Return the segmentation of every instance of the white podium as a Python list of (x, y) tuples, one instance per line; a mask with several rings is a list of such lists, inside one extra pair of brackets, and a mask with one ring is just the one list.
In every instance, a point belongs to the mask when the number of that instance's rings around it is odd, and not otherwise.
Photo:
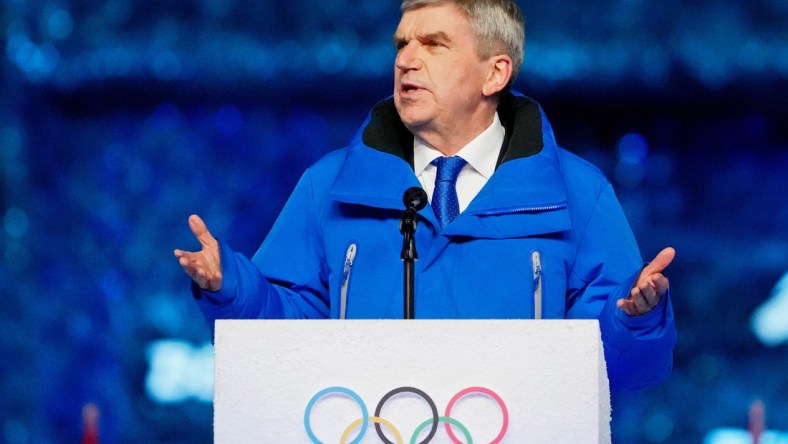
[(599, 329), (597, 321), (459, 320), (320, 320), (270, 321), (220, 320), (216, 322), (215, 351), (214, 442), (219, 443), (461, 443), (610, 443), (610, 406), (609, 387)]

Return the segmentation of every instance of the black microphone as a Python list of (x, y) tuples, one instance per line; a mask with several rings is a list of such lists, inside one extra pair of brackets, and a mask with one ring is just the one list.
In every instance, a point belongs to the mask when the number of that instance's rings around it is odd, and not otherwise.
[(412, 208), (417, 211), (422, 209), (426, 206), (427, 202), (427, 195), (425, 191), (419, 187), (411, 187), (404, 192), (403, 198), (403, 202), (407, 210), (408, 209)]
[(418, 256), (416, 250), (414, 233), (415, 233), (417, 222), (417, 212), (425, 207), (427, 203), (427, 194), (421, 187), (411, 187), (405, 191), (403, 198), (403, 202), (406, 208), (403, 213), (400, 225), (400, 231), (403, 235), (403, 245), (401, 255), (404, 267), (404, 319), (414, 319), (415, 312), (414, 305), (414, 282), (415, 268), (414, 263)]
[[(400, 232), (404, 235), (406, 235), (406, 240), (409, 240), (407, 235), (411, 235), (415, 232), (416, 224), (417, 212), (425, 207), (427, 203), (427, 194), (421, 187), (411, 187), (404, 192), (403, 197), (403, 202), (405, 206), (400, 225)], [(405, 259), (405, 249), (403, 249), (403, 259)]]

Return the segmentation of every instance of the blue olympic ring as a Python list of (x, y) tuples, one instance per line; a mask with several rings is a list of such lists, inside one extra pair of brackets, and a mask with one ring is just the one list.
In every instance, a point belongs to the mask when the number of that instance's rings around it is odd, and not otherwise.
[(312, 442), (316, 444), (323, 444), (315, 435), (311, 427), (310, 414), (316, 402), (324, 396), (330, 393), (342, 393), (352, 398), (360, 406), (362, 414), (362, 424), (360, 432), (357, 438), (353, 440), (350, 444), (358, 444), (363, 437), (368, 426), (369, 420), (368, 412), (366, 406), (360, 396), (348, 388), (336, 386), (337, 387), (329, 387), (320, 391), (311, 398), (305, 411), (304, 422), (307, 433)]

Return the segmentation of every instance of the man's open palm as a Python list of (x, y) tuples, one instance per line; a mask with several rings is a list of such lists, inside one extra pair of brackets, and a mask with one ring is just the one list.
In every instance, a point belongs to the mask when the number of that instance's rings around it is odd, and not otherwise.
[(630, 293), (630, 296), (626, 299), (619, 299), (616, 306), (631, 316), (639, 316), (649, 312), (658, 305), (662, 297), (669, 287), (669, 281), (662, 273), (673, 260), (675, 256), (675, 250), (669, 247), (662, 250), (647, 266), (643, 268)]
[(212, 291), (218, 291), (222, 285), (222, 277), (218, 241), (212, 236), (203, 220), (198, 215), (191, 215), (189, 218), (189, 225), (193, 233), (202, 246), (202, 250), (195, 252), (190, 252), (177, 249), (173, 252), (183, 269), (197, 284), (201, 289)]

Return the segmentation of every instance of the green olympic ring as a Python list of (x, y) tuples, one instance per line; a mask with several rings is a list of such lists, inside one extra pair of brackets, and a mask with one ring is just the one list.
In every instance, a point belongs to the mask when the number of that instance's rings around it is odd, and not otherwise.
[[(465, 426), (461, 423), (455, 419), (446, 416), (442, 416), (438, 418), (438, 422), (448, 423), (457, 427), (458, 427), (465, 437), (467, 441), (466, 444), (473, 444), (473, 441), (469, 432)], [(410, 444), (416, 444), (416, 440), (420, 432), (428, 426), (433, 422), (432, 417), (418, 426), (415, 430), (410, 440)]]

